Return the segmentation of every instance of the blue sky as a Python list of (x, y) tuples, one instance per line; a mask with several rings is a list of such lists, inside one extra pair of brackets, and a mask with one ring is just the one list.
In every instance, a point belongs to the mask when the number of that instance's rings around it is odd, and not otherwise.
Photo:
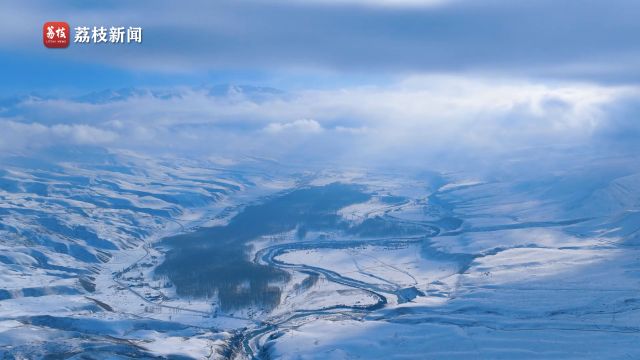
[[(51, 2), (10, 0), (0, 15), (4, 35), (0, 40), (0, 96), (39, 94), (44, 98), (24, 98), (0, 110), (4, 136), (0, 135), (0, 149), (16, 149), (55, 145), (63, 141), (145, 151), (196, 152), (204, 157), (250, 153), (278, 157), (342, 157), (348, 162), (376, 157), (425, 159), (462, 154), (499, 154), (527, 148), (614, 146), (626, 151), (634, 148), (640, 129), (635, 119), (640, 102), (639, 79), (640, 2), (627, 0), (603, 1), (328, 0), (206, 1), (138, 1), (134, 2), (92, 1)], [(67, 49), (47, 49), (42, 45), (41, 30), (44, 21), (66, 21), (73, 26), (143, 26), (143, 44), (71, 46)], [(282, 95), (258, 99), (234, 90), (225, 96), (208, 94), (209, 86), (223, 83), (273, 87), (284, 90)], [(77, 98), (89, 92), (127, 87), (142, 89), (125, 99), (106, 103), (86, 103)], [(176, 95), (165, 99), (153, 94), (160, 88)], [(425, 133), (438, 135), (425, 142)]]

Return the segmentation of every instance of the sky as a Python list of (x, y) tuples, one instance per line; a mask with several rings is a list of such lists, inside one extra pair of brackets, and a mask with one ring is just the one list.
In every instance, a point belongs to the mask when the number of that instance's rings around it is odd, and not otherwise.
[[(9, 0), (0, 14), (0, 100), (0, 122), (5, 130), (0, 135), (0, 151), (24, 151), (70, 143), (128, 149), (152, 153), (182, 153), (214, 158), (251, 154), (284, 159), (328, 159), (353, 163), (377, 161), (446, 162), (453, 158), (463, 163), (493, 162), (499, 154), (513, 154), (533, 149), (539, 152), (566, 152), (567, 148), (596, 152), (606, 149), (634, 155), (640, 130), (636, 117), (639, 109), (640, 2), (626, 0), (606, 1), (350, 0), (170, 1), (73, 1), (61, 2)], [(65, 21), (74, 26), (141, 26), (144, 30), (143, 44), (72, 45), (66, 49), (46, 49), (42, 44), (42, 24), (47, 21)], [(236, 85), (217, 88), (219, 84)]]

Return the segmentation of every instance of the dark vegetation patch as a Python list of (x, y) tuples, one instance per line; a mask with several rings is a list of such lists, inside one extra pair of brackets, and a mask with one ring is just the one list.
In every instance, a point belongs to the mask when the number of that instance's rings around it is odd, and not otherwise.
[(302, 228), (309, 230), (337, 229), (344, 226), (337, 214), (338, 210), (351, 204), (367, 201), (370, 197), (360, 186), (336, 183), (325, 186), (302, 188), (268, 200), (260, 204), (248, 206), (231, 220), (228, 225), (204, 228), (194, 232), (165, 239), (161, 244), (171, 246), (164, 262), (156, 270), (156, 275), (167, 276), (176, 286), (178, 295), (190, 297), (211, 297), (217, 294), (223, 311), (241, 308), (252, 305), (272, 310), (280, 301), (281, 290), (278, 284), (289, 280), (289, 274), (278, 269), (253, 263), (247, 255), (249, 241), (263, 235), (279, 233)]

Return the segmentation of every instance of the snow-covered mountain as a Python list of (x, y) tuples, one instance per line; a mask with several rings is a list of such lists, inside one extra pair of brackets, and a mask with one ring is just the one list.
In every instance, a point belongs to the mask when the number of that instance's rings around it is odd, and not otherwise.
[(640, 229), (639, 175), (633, 159), (587, 162), (555, 171), (482, 175), (469, 173), (405, 172), (359, 169), (328, 170), (317, 167), (294, 167), (256, 158), (198, 161), (179, 158), (152, 158), (135, 153), (88, 147), (65, 147), (29, 155), (3, 155), (0, 176), (0, 353), (6, 358), (207, 358), (313, 359), (362, 357), (369, 358), (540, 358), (620, 358), (638, 355), (637, 332), (640, 273), (637, 254)]
[[(207, 168), (185, 160), (155, 160), (128, 153), (113, 153), (90, 147), (74, 147), (44, 152), (37, 157), (13, 155), (3, 157), (0, 173), (0, 307), (0, 353), (8, 357), (35, 356), (50, 353), (71, 354), (82, 350), (85, 342), (99, 354), (102, 347), (110, 354), (144, 353), (134, 345), (103, 340), (116, 335), (110, 330), (95, 328), (94, 313), (114, 311), (112, 306), (95, 299), (93, 294), (108, 291), (99, 283), (101, 276), (110, 277), (119, 265), (114, 265), (114, 257), (138, 254), (146, 242), (165, 234), (181, 232), (221, 213), (229, 204), (225, 200), (252, 187), (259, 174), (217, 170), (211, 162)], [(141, 326), (133, 319), (112, 322), (103, 326), (120, 328)], [(76, 331), (94, 333), (94, 337), (86, 341), (74, 341)], [(159, 324), (159, 329), (176, 326)], [(58, 325), (60, 332), (51, 333)], [(80, 316), (74, 320), (66, 316)]]
[(0, 98), (0, 113), (7, 115), (12, 115), (20, 112), (13, 111), (22, 104), (29, 103), (35, 103), (44, 101), (67, 100), (81, 104), (85, 103), (95, 105), (126, 101), (135, 98), (151, 98), (162, 100), (181, 99), (186, 93), (201, 93), (209, 97), (222, 99), (243, 100), (258, 102), (277, 99), (286, 96), (286, 91), (270, 87), (235, 84), (215, 84), (189, 87), (165, 89), (129, 87), (96, 91), (72, 97), (64, 97), (34, 93), (23, 95)]

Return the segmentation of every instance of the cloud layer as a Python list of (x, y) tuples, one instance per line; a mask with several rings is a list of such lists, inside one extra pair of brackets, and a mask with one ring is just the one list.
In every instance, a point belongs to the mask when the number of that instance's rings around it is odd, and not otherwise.
[(554, 85), (526, 80), (440, 76), (407, 77), (388, 86), (358, 86), (327, 90), (280, 92), (269, 89), (230, 87), (227, 92), (205, 88), (185, 88), (168, 91), (123, 90), (123, 96), (114, 93), (106, 100), (95, 94), (74, 99), (45, 99), (25, 98), (5, 107), (0, 114), (0, 120), (5, 131), (0, 134), (0, 148), (4, 150), (34, 149), (57, 144), (93, 144), (107, 147), (166, 154), (177, 153), (229, 158), (245, 155), (267, 156), (287, 161), (324, 161), (367, 164), (386, 163), (420, 163), (457, 161), (469, 164), (532, 149), (538, 152), (597, 147), (605, 149), (615, 145), (624, 152), (634, 148), (640, 127), (634, 119), (640, 104), (640, 92), (634, 86), (606, 86), (578, 83), (559, 83)]
[[(417, 0), (396, 1), (376, 0), (272, 1), (223, 0), (214, 2), (186, 1), (177, 6), (170, 1), (143, 1), (129, 2), (103, 1), (96, 3), (79, 2), (33, 3), (17, 1), (4, 5), (12, 10), (0, 13), (0, 21), (7, 32), (0, 42), (0, 49), (23, 53), (24, 58), (37, 56), (76, 63), (100, 64), (138, 71), (157, 71), (180, 74), (227, 70), (293, 73), (352, 73), (371, 74), (375, 71), (391, 74), (446, 73), (500, 74), (522, 77), (540, 77), (628, 83), (640, 81), (640, 70), (637, 66), (640, 42), (639, 2), (631, 0), (512, 1), (508, 0), (473, 1)], [(42, 48), (39, 30), (43, 21), (53, 18), (69, 21), (73, 25), (139, 25), (145, 28), (144, 44), (140, 46), (76, 46), (53, 54)]]

